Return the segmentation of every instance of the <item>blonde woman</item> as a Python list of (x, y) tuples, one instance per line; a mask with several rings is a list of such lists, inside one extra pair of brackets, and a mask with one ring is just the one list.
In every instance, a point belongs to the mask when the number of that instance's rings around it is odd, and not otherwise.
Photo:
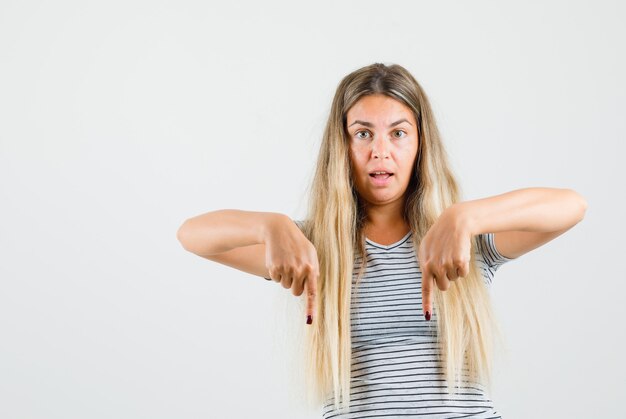
[(323, 418), (409, 417), (432, 418), (501, 418), (488, 395), (493, 341), (496, 331), (488, 290), (498, 267), (556, 238), (583, 219), (587, 205), (583, 197), (571, 189), (534, 187), (521, 189), (482, 199), (460, 201), (460, 186), (452, 173), (428, 98), (415, 79), (404, 67), (377, 63), (359, 69), (344, 77), (336, 90), (317, 161), (307, 216), (302, 220), (294, 220), (284, 214), (221, 209), (185, 220), (177, 235), (185, 249), (209, 259), (276, 282), (302, 298), (307, 331), (308, 387), (313, 401), (324, 403)]

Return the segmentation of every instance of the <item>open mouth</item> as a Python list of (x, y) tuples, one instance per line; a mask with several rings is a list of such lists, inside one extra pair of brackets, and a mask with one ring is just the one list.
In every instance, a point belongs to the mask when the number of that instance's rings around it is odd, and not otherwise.
[(368, 175), (371, 177), (373, 177), (377, 179), (386, 179), (394, 175), (392, 174), (394, 173), (376, 174), (372, 173)]

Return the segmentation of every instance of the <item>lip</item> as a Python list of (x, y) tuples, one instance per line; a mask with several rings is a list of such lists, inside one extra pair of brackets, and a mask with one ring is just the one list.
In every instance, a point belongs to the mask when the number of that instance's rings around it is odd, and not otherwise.
[(369, 170), (369, 174), (371, 174), (375, 172), (385, 172), (393, 174), (394, 173), (389, 170), (381, 167), (382, 168), (376, 168), (370, 171)]
[(373, 176), (368, 176), (370, 180), (375, 186), (379, 186), (383, 187), (386, 186), (391, 183), (392, 179), (395, 175), (391, 175), (385, 179), (379, 179)]

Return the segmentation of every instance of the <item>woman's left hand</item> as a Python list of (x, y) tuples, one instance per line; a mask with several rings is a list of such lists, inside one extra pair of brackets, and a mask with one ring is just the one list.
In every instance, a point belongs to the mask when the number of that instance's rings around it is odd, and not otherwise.
[(419, 245), (417, 258), (422, 274), (422, 306), (425, 317), (428, 321), (432, 312), (432, 286), (435, 281), (440, 290), (445, 291), (450, 287), (450, 281), (454, 281), (465, 276), (469, 273), (469, 268), (472, 236), (462, 215), (462, 208), (458, 205), (452, 205), (445, 210), (427, 232)]

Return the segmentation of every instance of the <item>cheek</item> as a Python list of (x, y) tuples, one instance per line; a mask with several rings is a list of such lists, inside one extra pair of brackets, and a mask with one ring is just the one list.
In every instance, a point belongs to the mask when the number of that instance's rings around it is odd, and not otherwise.
[(350, 158), (352, 165), (354, 169), (358, 170), (364, 166), (365, 161), (363, 152), (358, 150), (351, 150), (350, 153)]
[(359, 163), (355, 155), (351, 152), (349, 158), (350, 156), (350, 165), (351, 177), (354, 179), (357, 172), (358, 172), (359, 168)]
[(408, 167), (412, 166), (416, 158), (417, 154), (417, 150), (413, 148), (408, 148), (400, 151), (399, 152), (398, 157), (400, 161), (401, 161), (403, 166), (408, 166)]

